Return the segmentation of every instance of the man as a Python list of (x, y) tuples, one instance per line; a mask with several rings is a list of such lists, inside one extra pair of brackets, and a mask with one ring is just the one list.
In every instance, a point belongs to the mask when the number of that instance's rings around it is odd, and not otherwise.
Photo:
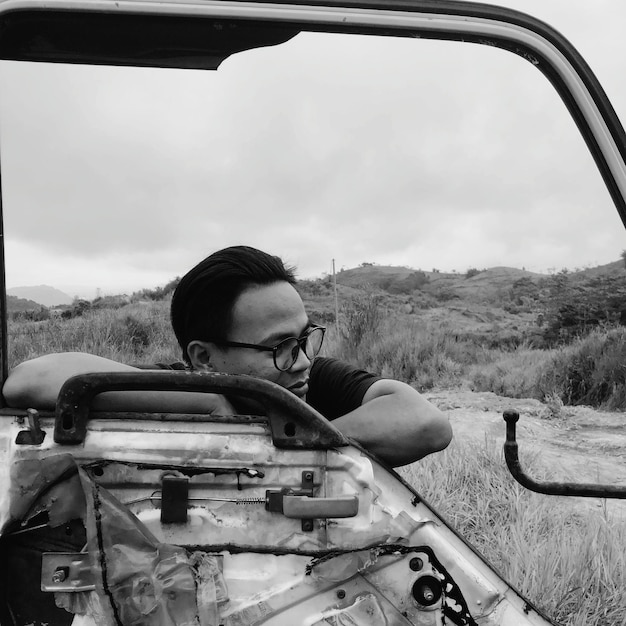
[[(252, 375), (281, 385), (311, 405), (333, 422), (336, 427), (393, 466), (407, 464), (447, 447), (452, 435), (448, 419), (409, 385), (370, 374), (333, 359), (317, 357), (322, 344), (324, 329), (311, 323), (296, 288), (294, 274), (279, 258), (247, 246), (235, 246), (211, 254), (182, 278), (172, 298), (171, 321), (185, 361), (193, 370)], [(71, 376), (81, 373), (104, 371), (126, 371), (134, 368), (92, 355), (77, 353), (46, 355), (17, 366), (6, 381), (3, 392), (8, 405), (18, 407), (53, 407), (61, 385)], [(225, 414), (236, 412), (228, 400), (220, 395), (168, 392), (110, 392), (98, 398), (102, 407), (149, 410)]]

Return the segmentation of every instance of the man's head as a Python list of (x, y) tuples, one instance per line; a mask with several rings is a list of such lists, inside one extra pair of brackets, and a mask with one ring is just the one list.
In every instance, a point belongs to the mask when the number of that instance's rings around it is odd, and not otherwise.
[(311, 362), (301, 350), (294, 364), (283, 372), (278, 369), (274, 352), (244, 347), (238, 344), (273, 346), (290, 337), (300, 337), (311, 327), (301, 299), (294, 287), (296, 281), (293, 270), (285, 266), (279, 258), (247, 246), (237, 246), (218, 251), (201, 262), (182, 278), (174, 294), (171, 309), (171, 322), (185, 359), (195, 369), (208, 369), (225, 373), (254, 375), (276, 382), (302, 396), (306, 393), (306, 382)]

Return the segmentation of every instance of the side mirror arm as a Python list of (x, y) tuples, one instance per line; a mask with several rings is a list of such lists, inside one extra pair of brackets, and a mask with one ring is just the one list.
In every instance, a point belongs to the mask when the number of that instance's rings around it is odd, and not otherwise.
[(606, 485), (589, 483), (551, 482), (540, 482), (527, 475), (522, 468), (518, 456), (518, 444), (516, 440), (516, 424), (519, 420), (519, 413), (514, 410), (507, 410), (502, 414), (506, 424), (506, 437), (504, 445), (504, 455), (508, 469), (517, 482), (528, 489), (535, 492), (550, 495), (626, 499), (626, 486)]

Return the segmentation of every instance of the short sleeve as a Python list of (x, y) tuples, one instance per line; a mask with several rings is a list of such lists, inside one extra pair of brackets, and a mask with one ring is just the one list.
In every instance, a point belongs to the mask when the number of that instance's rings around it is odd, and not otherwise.
[(361, 406), (365, 394), (372, 384), (381, 379), (381, 377), (338, 360), (319, 356), (314, 362), (311, 369), (309, 381), (309, 389), (306, 402), (328, 419), (333, 420), (352, 411)]

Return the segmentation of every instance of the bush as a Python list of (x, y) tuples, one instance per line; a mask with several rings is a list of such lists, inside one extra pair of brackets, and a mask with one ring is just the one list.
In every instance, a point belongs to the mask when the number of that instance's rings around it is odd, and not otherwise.
[(539, 372), (537, 384), (539, 392), (545, 396), (555, 392), (565, 404), (577, 405), (582, 404), (611, 409), (626, 407), (626, 329), (618, 328), (604, 332), (598, 329), (572, 345), (564, 347), (553, 353)]
[(420, 289), (430, 281), (428, 277), (424, 272), (416, 271), (399, 280), (394, 278), (393, 277), (380, 282), (381, 289), (382, 288), (393, 294), (410, 294)]
[(542, 328), (546, 340), (552, 345), (563, 345), (587, 334), (595, 329), (609, 324), (626, 326), (626, 276), (600, 276), (583, 281), (573, 282), (567, 272), (560, 272), (546, 280), (545, 305)]
[(146, 299), (156, 301), (161, 301), (173, 293), (180, 281), (180, 277), (177, 277), (168, 282), (165, 286), (152, 289), (144, 289), (132, 294), (132, 300), (135, 301)]
[(61, 318), (66, 320), (81, 317), (84, 313), (92, 308), (92, 304), (87, 300), (81, 299), (77, 299), (72, 303), (71, 308), (64, 310), (61, 314)]
[(543, 401), (545, 394), (538, 389), (537, 383), (539, 374), (545, 363), (550, 357), (550, 352), (530, 348), (521, 344), (515, 351), (502, 351), (498, 357), (496, 352), (492, 353), (493, 362), (472, 366), (468, 375), (471, 387), (474, 391), (490, 391), (504, 397), (517, 398), (536, 398)]
[(49, 320), (51, 316), (49, 308), (42, 306), (37, 310), (32, 310), (16, 311), (10, 314), (13, 321), (29, 321), (38, 322), (42, 321)]

